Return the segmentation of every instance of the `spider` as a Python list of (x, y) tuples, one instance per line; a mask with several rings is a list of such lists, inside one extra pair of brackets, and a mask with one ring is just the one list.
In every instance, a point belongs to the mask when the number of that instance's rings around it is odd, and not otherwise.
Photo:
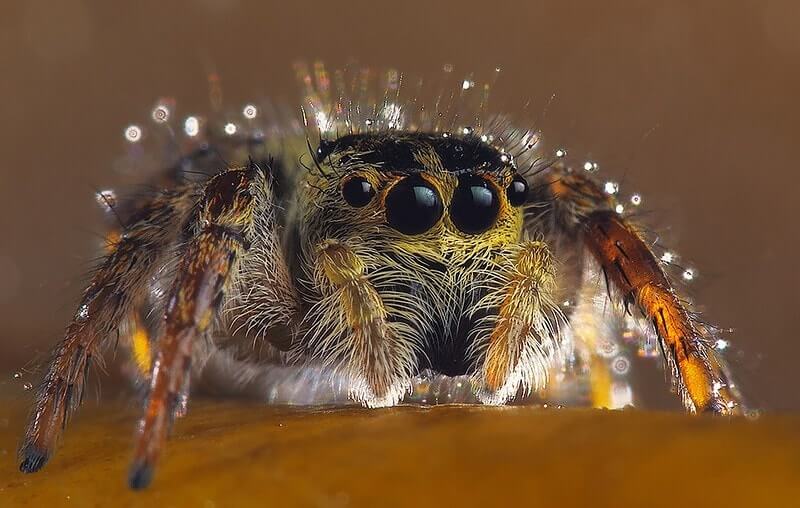
[[(476, 123), (476, 127), (442, 128), (442, 114), (409, 116), (388, 93), (369, 108), (358, 104), (372, 99), (332, 100), (328, 75), (318, 67), (315, 75), (300, 73), (321, 139), (315, 148), (288, 135), (271, 137), (262, 130), (247, 131), (230, 122), (207, 128), (208, 136), (158, 180), (161, 190), (123, 201), (104, 200), (122, 223), (89, 284), (44, 377), (20, 451), (20, 470), (37, 472), (51, 456), (70, 416), (81, 403), (90, 364), (117, 335), (131, 352), (136, 371), (148, 386), (144, 414), (137, 431), (128, 484), (137, 490), (148, 485), (174, 420), (186, 413), (191, 380), (212, 373), (221, 387), (243, 386), (260, 375), (274, 379), (273, 388), (291, 377), (294, 389), (322, 381), (324, 390), (369, 407), (393, 406), (411, 397), (425, 372), (465, 381), (469, 391), (481, 403), (498, 405), (547, 388), (555, 365), (575, 368), (595, 362), (595, 350), (576, 360), (563, 360), (567, 342), (579, 350), (598, 333), (581, 333), (593, 321), (607, 319), (591, 302), (600, 295), (613, 303), (616, 314), (647, 323), (687, 412), (740, 413), (739, 398), (713, 345), (716, 330), (701, 322), (681, 298), (664, 265), (633, 218), (622, 212), (612, 189), (599, 183), (589, 167), (569, 165), (562, 149), (552, 158), (537, 157), (537, 133), (512, 127), (503, 116)], [(188, 137), (198, 136), (198, 118), (190, 117), (185, 126)], [(250, 105), (244, 115), (251, 120), (258, 110)], [(604, 290), (596, 292), (598, 274), (604, 279)], [(561, 305), (565, 301), (585, 302), (589, 305)]]

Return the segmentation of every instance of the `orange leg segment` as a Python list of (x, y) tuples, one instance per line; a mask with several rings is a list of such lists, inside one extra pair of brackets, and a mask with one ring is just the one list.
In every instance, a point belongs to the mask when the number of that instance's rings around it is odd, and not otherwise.
[(684, 307), (652, 251), (638, 233), (619, 215), (609, 211), (591, 213), (585, 220), (585, 242), (588, 249), (601, 266), (608, 280), (621, 294), (626, 306), (636, 304), (641, 311), (652, 323), (660, 339), (664, 355), (674, 367), (676, 380), (687, 407), (691, 410), (728, 414), (737, 410), (738, 405), (727, 387), (713, 352), (688, 310)]
[(547, 185), (553, 201), (553, 212), (561, 231), (580, 235), (585, 246), (603, 269), (610, 295), (613, 289), (618, 292), (627, 311), (635, 305), (652, 325), (658, 335), (663, 356), (671, 368), (673, 381), (681, 396), (685, 407), (691, 412), (710, 412), (720, 414), (736, 414), (742, 412), (738, 395), (730, 387), (720, 360), (711, 346), (712, 335), (708, 328), (697, 320), (679, 297), (653, 251), (628, 219), (615, 212), (614, 201), (589, 174), (555, 165), (547, 175), (550, 180)]
[(150, 378), (150, 391), (136, 441), (129, 479), (130, 486), (135, 489), (144, 488), (150, 483), (155, 466), (177, 412), (184, 411), (193, 350), (196, 340), (206, 332), (216, 316), (242, 255), (248, 246), (246, 239), (251, 233), (258, 184), (262, 182), (259, 169), (254, 166), (246, 169), (230, 170), (211, 179), (206, 187), (198, 223), (201, 230), (191, 240), (182, 256), (168, 299), (163, 332), (155, 344), (156, 355)]

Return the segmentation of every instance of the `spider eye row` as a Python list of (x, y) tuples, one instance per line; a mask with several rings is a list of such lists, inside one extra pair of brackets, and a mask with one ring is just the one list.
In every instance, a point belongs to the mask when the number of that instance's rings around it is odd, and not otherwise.
[[(388, 225), (399, 232), (409, 235), (418, 235), (431, 229), (442, 217), (444, 209), (441, 197), (434, 187), (419, 175), (415, 174), (406, 177), (392, 187), (386, 197), (386, 217)], [(476, 235), (491, 229), (497, 219), (500, 208), (500, 203), (495, 186), (482, 176), (474, 174), (466, 174), (459, 177), (459, 182), (451, 200), (448, 210), (451, 219), (456, 227), (465, 234)], [(370, 182), (362, 176), (353, 176), (345, 181), (341, 188), (343, 198), (351, 207), (360, 208), (369, 204), (375, 195), (375, 190)], [(506, 190), (507, 199), (512, 206), (519, 207), (526, 201), (529, 186), (523, 177), (516, 175)]]

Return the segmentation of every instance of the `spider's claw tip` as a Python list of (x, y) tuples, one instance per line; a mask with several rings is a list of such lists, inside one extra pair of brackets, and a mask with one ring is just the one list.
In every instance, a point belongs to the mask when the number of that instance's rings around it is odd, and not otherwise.
[(131, 467), (128, 480), (129, 487), (134, 490), (140, 490), (148, 487), (152, 480), (153, 474), (153, 469), (152, 465), (146, 462), (137, 462)]
[(38, 471), (49, 461), (49, 454), (44, 450), (31, 444), (27, 444), (20, 451), (20, 457), (21, 459), (19, 469), (22, 473), (33, 473)]

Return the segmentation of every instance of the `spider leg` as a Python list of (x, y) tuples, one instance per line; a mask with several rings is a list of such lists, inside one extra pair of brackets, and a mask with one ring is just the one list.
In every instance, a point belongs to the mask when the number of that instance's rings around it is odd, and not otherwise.
[[(317, 322), (309, 334), (312, 342), (319, 342), (318, 350), (330, 352), (331, 357), (323, 360), (323, 364), (342, 364), (353, 382), (351, 393), (354, 398), (372, 407), (392, 405), (398, 402), (410, 384), (409, 368), (412, 354), (406, 342), (401, 339), (398, 324), (389, 322), (387, 309), (381, 297), (366, 276), (364, 262), (346, 245), (333, 239), (321, 243), (317, 248), (317, 275), (319, 283), (330, 296), (322, 301), (317, 311), (309, 314)], [(408, 386), (403, 385), (403, 378), (408, 378)]]
[(555, 166), (547, 176), (549, 180), (548, 190), (553, 201), (554, 223), (560, 232), (568, 234), (578, 233), (584, 245), (600, 266), (609, 285), (609, 294), (619, 294), (625, 309), (635, 305), (652, 325), (658, 336), (664, 357), (671, 367), (672, 377), (687, 410), (730, 415), (739, 411), (738, 399), (730, 389), (721, 363), (710, 346), (706, 329), (694, 319), (690, 311), (681, 300), (652, 250), (631, 222), (613, 210), (611, 200), (603, 192), (599, 184), (588, 175)]
[(19, 451), (20, 471), (28, 473), (41, 469), (52, 454), (71, 415), (81, 403), (88, 372), (92, 361), (100, 358), (100, 351), (115, 334), (121, 323), (141, 297), (169, 250), (180, 235), (181, 227), (185, 223), (196, 200), (193, 187), (187, 187), (176, 191), (163, 193), (155, 197), (136, 214), (137, 219), (125, 230), (95, 273), (83, 295), (77, 311), (67, 328), (64, 337), (55, 349), (43, 382), (36, 396), (36, 401)]
[(163, 329), (155, 344), (155, 357), (150, 378), (149, 395), (137, 436), (129, 479), (130, 487), (139, 489), (147, 486), (177, 411), (182, 410), (192, 361), (192, 352), (199, 337), (207, 332), (217, 316), (218, 311), (237, 274), (242, 256), (250, 246), (256, 216), (265, 203), (263, 197), (267, 195), (265, 174), (254, 163), (246, 168), (228, 170), (212, 178), (206, 185), (200, 205), (198, 229), (183, 251), (168, 297)]
[(477, 337), (472, 343), (485, 350), (482, 367), (475, 380), (478, 397), (486, 404), (501, 404), (514, 397), (521, 384), (526, 390), (543, 388), (557, 347), (556, 339), (559, 311), (551, 300), (555, 283), (555, 271), (551, 253), (544, 242), (530, 241), (524, 243), (507, 256), (500, 269), (496, 273), (494, 281), (489, 281), (495, 288), (477, 303), (476, 309), (497, 309), (480, 320), (472, 333)]

